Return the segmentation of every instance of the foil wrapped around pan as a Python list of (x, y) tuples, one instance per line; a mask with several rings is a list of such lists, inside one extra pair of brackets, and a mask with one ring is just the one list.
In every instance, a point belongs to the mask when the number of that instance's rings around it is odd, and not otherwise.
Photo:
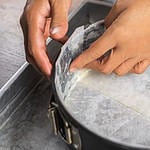
[(81, 53), (90, 46), (90, 44), (103, 34), (104, 30), (104, 25), (103, 20), (101, 20), (91, 25), (83, 26), (80, 27), (76, 29), (72, 35), (63, 47), (62, 46), (61, 52), (57, 60), (55, 70), (56, 68), (55, 75), (55, 82), (58, 96), (63, 100), (64, 100), (70, 90), (71, 86), (75, 83), (72, 83), (75, 81), (76, 83), (78, 76), (79, 78), (80, 71), (76, 72), (77, 73), (72, 73), (69, 71), (69, 67), (73, 59)]
[(70, 64), (75, 57), (81, 53), (90, 46), (90, 44), (103, 34), (104, 30), (104, 26), (101, 21), (96, 23), (89, 26), (84, 26), (77, 28), (71, 37), (63, 47), (56, 63), (55, 80), (55, 84), (57, 93), (61, 101), (68, 112), (77, 120), (84, 126), (97, 135), (102, 136), (106, 138), (129, 146), (138, 147), (142, 149), (150, 149), (150, 69), (141, 75), (129, 74), (123, 77), (120, 77), (114, 74), (109, 75), (105, 75), (95, 71), (91, 70), (84, 70), (78, 71), (74, 73), (69, 72), (69, 68)]

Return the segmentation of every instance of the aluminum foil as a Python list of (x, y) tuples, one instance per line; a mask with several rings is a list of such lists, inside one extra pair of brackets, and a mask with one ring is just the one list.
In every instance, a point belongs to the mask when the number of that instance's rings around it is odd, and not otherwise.
[(55, 68), (55, 83), (57, 92), (59, 97), (60, 97), (63, 101), (71, 89), (72, 86), (77, 80), (80, 75), (80, 71), (79, 71), (75, 73), (71, 73), (69, 70), (70, 63), (71, 63), (73, 59), (77, 56), (83, 51), (90, 46), (90, 42), (91, 43), (97, 39), (98, 37), (102, 35), (104, 31), (104, 27), (103, 20), (102, 20), (90, 25), (82, 26), (76, 29), (75, 31), (70, 38), (63, 47), (62, 46), (61, 52), (57, 60)]
[(105, 75), (95, 71), (91, 70), (85, 70), (72, 73), (69, 72), (69, 66), (72, 60), (91, 44), (95, 40), (104, 33), (104, 27), (100, 21), (87, 27), (82, 26), (77, 29), (62, 49), (59, 57), (56, 64), (56, 76), (55, 81), (57, 93), (64, 106), (69, 113), (84, 126), (96, 134), (117, 142), (125, 144), (130, 146), (134, 146), (138, 147), (142, 149), (150, 149), (150, 75), (150, 68), (145, 73), (141, 75), (137, 75), (129, 74), (123, 77), (119, 77), (113, 74), (109, 75)]

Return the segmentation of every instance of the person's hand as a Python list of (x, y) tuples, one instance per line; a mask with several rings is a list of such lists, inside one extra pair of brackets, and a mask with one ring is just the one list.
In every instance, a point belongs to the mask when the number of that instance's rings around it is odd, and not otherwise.
[[(89, 68), (95, 69), (106, 74), (110, 74), (110, 73), (114, 72), (119, 75), (124, 75), (130, 72), (139, 74), (144, 72), (150, 64), (150, 0), (117, 0), (117, 1), (107, 17), (106, 16), (105, 22), (107, 29), (105, 33), (97, 40), (85, 51), (74, 60), (71, 65), (70, 68), (71, 71), (75, 71), (76, 69)], [(112, 53), (107, 57), (106, 57), (101, 61), (98, 59), (110, 49), (112, 49)]]
[(32, 64), (35, 68), (37, 68), (49, 78), (49, 77), (51, 73), (52, 66), (47, 55), (46, 46), (46, 39), (49, 37), (53, 38), (53, 39), (61, 41), (65, 35), (68, 29), (68, 12), (71, 4), (71, 0), (27, 0), (27, 2), (20, 20), (21, 26), (23, 30), (26, 56), (27, 61)]

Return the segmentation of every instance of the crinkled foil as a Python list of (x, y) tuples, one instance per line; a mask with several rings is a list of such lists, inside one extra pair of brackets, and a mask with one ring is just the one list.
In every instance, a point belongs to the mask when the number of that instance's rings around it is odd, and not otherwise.
[(101, 21), (99, 21), (91, 25), (87, 26), (82, 26), (76, 29), (75, 31), (70, 38), (63, 47), (62, 46), (61, 52), (57, 60), (55, 68), (55, 84), (58, 96), (60, 97), (63, 101), (71, 89), (71, 88), (75, 81), (76, 83), (78, 76), (79, 78), (80, 71), (73, 73), (70, 72), (69, 69), (70, 64), (74, 58), (84, 51), (85, 49), (89, 47), (90, 43), (91, 43), (97, 39), (98, 37), (102, 35), (104, 31), (104, 27), (103, 20)]

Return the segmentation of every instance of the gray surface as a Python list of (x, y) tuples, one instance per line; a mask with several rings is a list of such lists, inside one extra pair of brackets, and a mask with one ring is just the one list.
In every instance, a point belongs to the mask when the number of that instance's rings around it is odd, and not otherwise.
[(15, 115), (11, 116), (9, 120), (5, 126), (0, 130), (0, 150), (66, 150), (68, 149), (64, 143), (61, 140), (54, 136), (51, 130), (50, 123), (47, 117), (47, 115), (49, 99), (51, 95), (50, 89), (50, 85), (48, 81), (43, 80), (35, 89), (33, 89), (32, 93), (28, 98), (27, 96), (27, 101), (18, 109), (16, 111)]
[(21, 66), (25, 61), (24, 55), (23, 42), (22, 33), (19, 22), (19, 18), (25, 2), (27, 0), (11, 0), (7, 1), (5, 0), (1, 0), (0, 3), (0, 19), (1, 17), (0, 26), (0, 70), (0, 89), (9, 79)]

